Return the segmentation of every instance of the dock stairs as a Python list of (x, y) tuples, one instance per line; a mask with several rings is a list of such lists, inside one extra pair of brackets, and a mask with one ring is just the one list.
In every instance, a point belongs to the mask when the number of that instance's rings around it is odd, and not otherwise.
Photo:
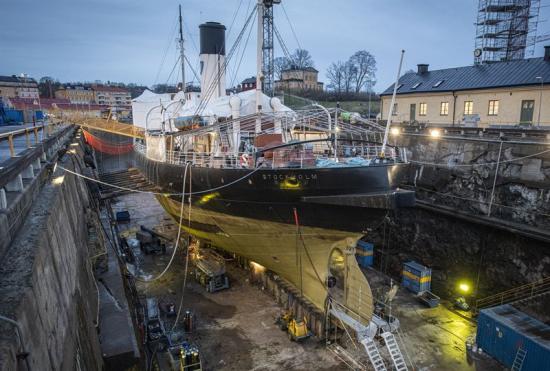
[(365, 348), (368, 356), (371, 363), (374, 368), (374, 371), (386, 371), (387, 369), (382, 358), (378, 349), (373, 339), (369, 338), (364, 338), (361, 342)]
[(397, 371), (408, 371), (408, 368), (406, 364), (405, 359), (400, 349), (396, 339), (394, 335), (390, 332), (384, 332), (381, 336), (383, 337), (384, 341), (389, 352), (395, 369)]
[(498, 293), (476, 301), (474, 312), (477, 313), (482, 309), (507, 304), (511, 304), (530, 300), (550, 293), (550, 277), (547, 277), (540, 280)]
[(511, 371), (521, 371), (522, 369), (523, 363), (526, 357), (527, 353), (528, 352), (520, 347), (517, 352), (513, 363), (511, 369)]

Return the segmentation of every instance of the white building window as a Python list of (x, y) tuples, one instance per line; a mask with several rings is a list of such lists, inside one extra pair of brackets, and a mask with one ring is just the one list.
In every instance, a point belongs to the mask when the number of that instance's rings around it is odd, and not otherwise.
[(449, 112), (449, 102), (441, 102), (440, 107), (440, 115), (443, 116), (447, 116)]
[(392, 116), (393, 114), (394, 116), (397, 115), (398, 109), (398, 104), (396, 103), (395, 102), (393, 108), (392, 112)]
[(499, 101), (497, 100), (490, 100), (489, 102), (488, 111), (488, 115), (490, 116), (494, 116), (498, 115), (499, 107)]
[(420, 103), (419, 108), (419, 116), (426, 116), (427, 112), (427, 103)]
[(473, 114), (473, 101), (465, 101), (464, 104), (464, 113), (465, 115), (469, 115)]

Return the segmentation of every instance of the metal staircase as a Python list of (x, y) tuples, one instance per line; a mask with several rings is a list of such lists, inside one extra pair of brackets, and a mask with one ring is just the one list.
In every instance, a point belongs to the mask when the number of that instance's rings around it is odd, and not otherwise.
[(396, 339), (391, 332), (385, 332), (380, 335), (384, 338), (384, 340), (387, 348), (389, 352), (394, 365), (395, 370), (400, 371), (409, 371), (405, 361), (404, 357), (400, 349)]
[(543, 279), (502, 292), (476, 301), (474, 311), (478, 313), (480, 309), (506, 304), (509, 304), (532, 299), (536, 297), (550, 293), (550, 276)]
[(369, 338), (363, 338), (361, 342), (365, 348), (370, 361), (375, 371), (386, 371), (387, 369), (383, 360), (375, 343), (374, 343), (373, 339)]
[(513, 363), (511, 369), (511, 371), (521, 371), (522, 369), (523, 363), (526, 357), (527, 351), (523, 349), (520, 347), (517, 352)]

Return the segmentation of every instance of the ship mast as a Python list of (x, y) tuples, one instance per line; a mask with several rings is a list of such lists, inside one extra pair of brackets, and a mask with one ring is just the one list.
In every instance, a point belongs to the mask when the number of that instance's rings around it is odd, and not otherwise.
[(180, 57), (181, 63), (182, 85), (182, 90), (185, 94), (185, 58), (184, 47), (183, 30), (182, 23), (183, 25), (181, 9), (181, 3), (179, 6), (179, 35)]
[(384, 136), (383, 142), (381, 150), (380, 157), (385, 157), (385, 152), (387, 144), (391, 123), (392, 122), (393, 108), (395, 103), (396, 93), (397, 92), (400, 75), (405, 50), (401, 51), (400, 61), (397, 73), (396, 82), (395, 80), (394, 86), (391, 103), (389, 109), (388, 117), (386, 126)]

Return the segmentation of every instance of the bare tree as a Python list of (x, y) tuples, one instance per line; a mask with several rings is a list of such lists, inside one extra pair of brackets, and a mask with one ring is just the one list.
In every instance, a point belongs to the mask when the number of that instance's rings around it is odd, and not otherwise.
[(327, 77), (329, 81), (329, 85), (335, 92), (340, 93), (343, 91), (344, 85), (344, 71), (345, 65), (342, 61), (338, 61), (331, 64), (327, 70)]
[(351, 61), (352, 60), (349, 60), (343, 64), (343, 68), (342, 70), (343, 76), (344, 90), (347, 94), (353, 90), (356, 79), (357, 74), (358, 72), (355, 66)]
[(375, 82), (376, 62), (375, 57), (365, 50), (360, 50), (350, 57), (349, 63), (353, 64), (355, 71), (354, 77), (355, 93), (360, 92), (365, 86), (369, 81), (369, 86), (373, 86)]
[(274, 68), (275, 78), (279, 80), (283, 79), (282, 78), (282, 72), (290, 67), (291, 63), (288, 58), (284, 57), (276, 57), (278, 58), (274, 58)]
[(314, 66), (313, 60), (308, 50), (302, 49), (296, 49), (292, 56), (291, 55), (292, 64), (296, 66), (296, 68), (301, 69)]

